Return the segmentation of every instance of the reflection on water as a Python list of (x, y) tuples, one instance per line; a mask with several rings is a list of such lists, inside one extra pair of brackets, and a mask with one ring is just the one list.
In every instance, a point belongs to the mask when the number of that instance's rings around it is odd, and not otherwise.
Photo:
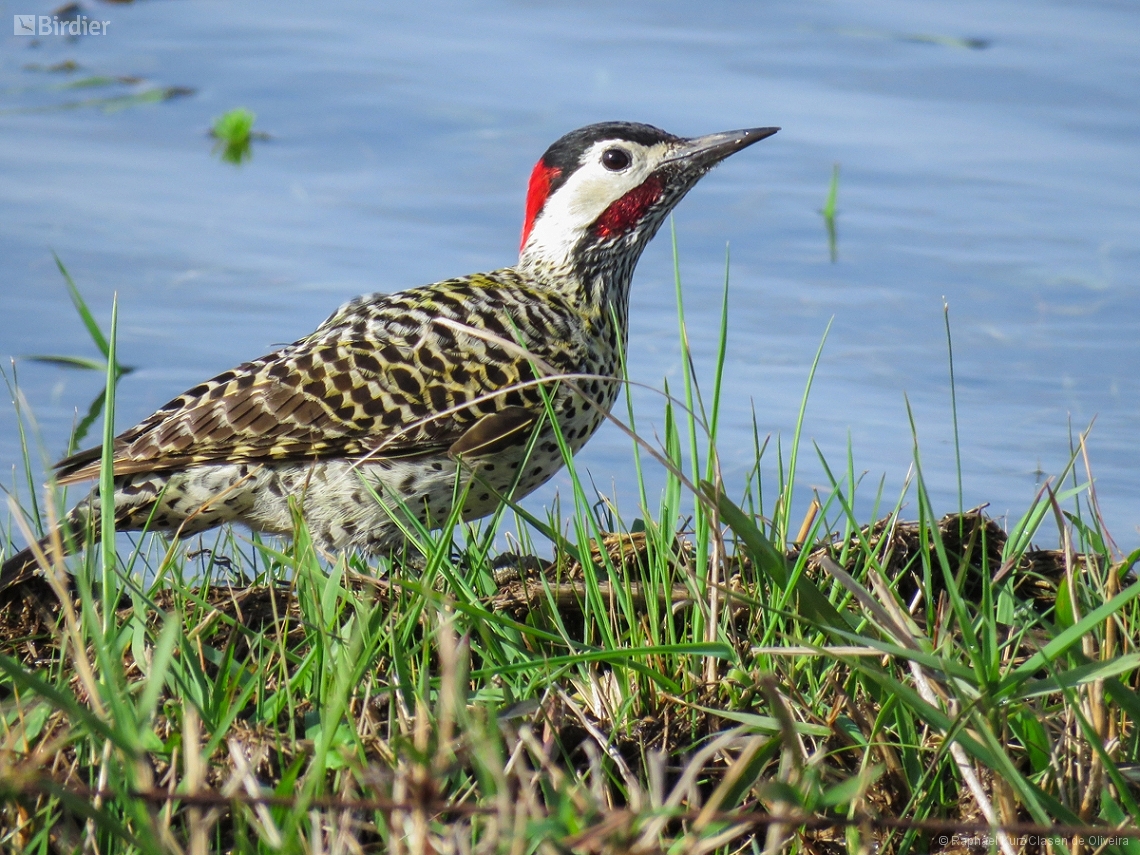
[[(739, 491), (751, 463), (753, 411), (760, 433), (791, 434), (811, 359), (832, 317), (804, 428), (833, 466), (842, 468), (849, 442), (870, 494), (884, 474), (888, 499), (900, 488), (913, 455), (906, 400), (913, 410), (925, 475), (940, 512), (958, 505), (943, 297), (951, 309), (965, 502), (1019, 515), (1043, 479), (1064, 469), (1073, 435), (1097, 418), (1088, 446), (1107, 523), (1123, 546), (1140, 544), (1140, 461), (1132, 446), (1140, 409), (1138, 168), (1140, 13), (1124, 4), (1038, 4), (1030, 17), (1020, 3), (910, 4), (724, 3), (692, 16), (692, 5), (673, 0), (644, 11), (598, 3), (439, 4), (379, 12), (371, 5), (160, 3), (98, 6), (106, 36), (5, 38), (0, 56), (0, 306), (0, 354), (99, 356), (72, 308), (51, 254), (60, 254), (104, 327), (114, 291), (120, 298), (120, 354), (139, 370), (121, 380), (118, 418), (124, 427), (204, 377), (305, 334), (345, 299), (510, 263), (517, 242), (526, 175), (545, 145), (573, 126), (613, 118), (649, 121), (681, 134), (779, 124), (783, 133), (717, 170), (679, 207), (676, 222), (690, 338), (711, 387), (726, 241), (731, 244), (730, 330), (720, 433), (725, 481)], [(680, 379), (670, 247), (661, 239), (645, 254), (635, 283), (630, 350), (633, 379), (656, 386)], [(21, 361), (18, 380), (52, 457), (103, 385), (99, 374)], [(608, 427), (581, 454), (597, 484), (636, 516), (629, 441)], [(212, 156), (214, 120), (242, 104), (274, 135), (237, 169)], [(661, 433), (659, 396), (634, 392), (639, 429)], [(15, 416), (0, 411), (0, 463), (19, 460)], [(835, 163), (843, 164), (833, 216), (820, 218)], [(808, 485), (826, 484), (818, 462), (801, 455)], [(528, 503), (549, 503), (557, 482)]]

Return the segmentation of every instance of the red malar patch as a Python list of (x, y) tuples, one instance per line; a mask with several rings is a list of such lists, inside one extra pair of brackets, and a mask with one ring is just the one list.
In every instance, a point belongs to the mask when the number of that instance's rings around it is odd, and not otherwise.
[(608, 206), (595, 223), (594, 228), (595, 234), (602, 239), (621, 235), (630, 230), (639, 222), (651, 206), (660, 198), (663, 189), (661, 179), (655, 175), (651, 175), (645, 182)]
[(536, 164), (530, 177), (526, 202), (525, 216), (520, 247), (520, 252), (525, 245), (538, 215), (548, 197), (551, 183), (560, 173), (560, 168), (547, 166), (541, 158)]

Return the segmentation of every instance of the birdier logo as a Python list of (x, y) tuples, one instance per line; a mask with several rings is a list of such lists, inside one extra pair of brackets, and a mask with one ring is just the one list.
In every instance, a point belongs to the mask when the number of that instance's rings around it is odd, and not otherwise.
[(14, 19), (14, 36), (61, 36), (106, 35), (110, 21), (91, 20), (85, 15), (66, 15), (62, 18), (58, 15), (27, 15), (15, 14)]

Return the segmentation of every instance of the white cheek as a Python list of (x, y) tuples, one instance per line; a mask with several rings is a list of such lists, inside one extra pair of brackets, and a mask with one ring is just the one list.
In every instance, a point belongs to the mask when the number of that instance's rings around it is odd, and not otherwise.
[(637, 187), (647, 178), (650, 170), (644, 166), (637, 165), (622, 173), (610, 172), (597, 163), (588, 163), (579, 169), (547, 202), (535, 223), (524, 249), (524, 254), (541, 256), (545, 260), (559, 264), (568, 262), (573, 249), (588, 229), (612, 203)]

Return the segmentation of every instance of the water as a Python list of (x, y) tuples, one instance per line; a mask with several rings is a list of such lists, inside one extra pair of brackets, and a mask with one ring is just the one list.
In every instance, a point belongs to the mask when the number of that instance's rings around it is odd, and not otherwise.
[[(124, 428), (197, 381), (308, 332), (341, 302), (361, 292), (392, 290), (513, 262), (528, 169), (550, 141), (582, 123), (615, 118), (647, 121), (683, 135), (774, 123), (784, 131), (732, 159), (700, 184), (675, 213), (689, 328), (706, 388), (711, 382), (726, 243), (731, 245), (731, 316), (721, 443), (726, 483), (738, 493), (752, 458), (752, 408), (761, 433), (791, 436), (810, 364), (829, 320), (833, 320), (808, 408), (804, 434), (840, 469), (850, 440), (857, 470), (895, 496), (913, 458), (906, 400), (914, 414), (926, 477), (939, 513), (958, 507), (943, 303), (949, 304), (955, 354), (964, 502), (1016, 517), (1069, 459), (1070, 435), (1097, 419), (1088, 447), (1106, 522), (1123, 547), (1140, 545), (1140, 457), (1131, 448), (1140, 414), (1140, 223), (1140, 10), (1127, 3), (1016, 3), (725, 3), (706, 9), (664, 0), (641, 9), (609, 3), (443, 3), (380, 11), (368, 3), (188, 2), (84, 6), (87, 16), (111, 21), (106, 37), (0, 38), (0, 355), (93, 354), (50, 256), (57, 251), (105, 325), (113, 292), (120, 294), (120, 359), (139, 368), (122, 382), (117, 423)], [(678, 390), (681, 374), (668, 236), (664, 233), (645, 253), (634, 284), (630, 354), (633, 379)], [(20, 361), (18, 378), (50, 456), (61, 454), (71, 425), (102, 387), (95, 374)], [(606, 426), (578, 458), (630, 517), (637, 515), (628, 439)], [(240, 169), (213, 158), (206, 131), (214, 117), (235, 106), (248, 106), (271, 136)], [(164, 103), (55, 109), (68, 103), (176, 86), (196, 91)], [(820, 214), (833, 164), (841, 163), (837, 260), (832, 264)], [(0, 410), (0, 460), (6, 468), (19, 460), (15, 415)], [(640, 428), (660, 431), (660, 399), (640, 390), (635, 396)], [(59, 85), (90, 75), (133, 76), (141, 82), (75, 91)], [(805, 487), (827, 485), (809, 445), (802, 456)], [(537, 510), (568, 489), (562, 478), (527, 500)], [(82, 67), (71, 75), (25, 70), (71, 59)], [(27, 0), (7, 12), (50, 14), (51, 4)]]

